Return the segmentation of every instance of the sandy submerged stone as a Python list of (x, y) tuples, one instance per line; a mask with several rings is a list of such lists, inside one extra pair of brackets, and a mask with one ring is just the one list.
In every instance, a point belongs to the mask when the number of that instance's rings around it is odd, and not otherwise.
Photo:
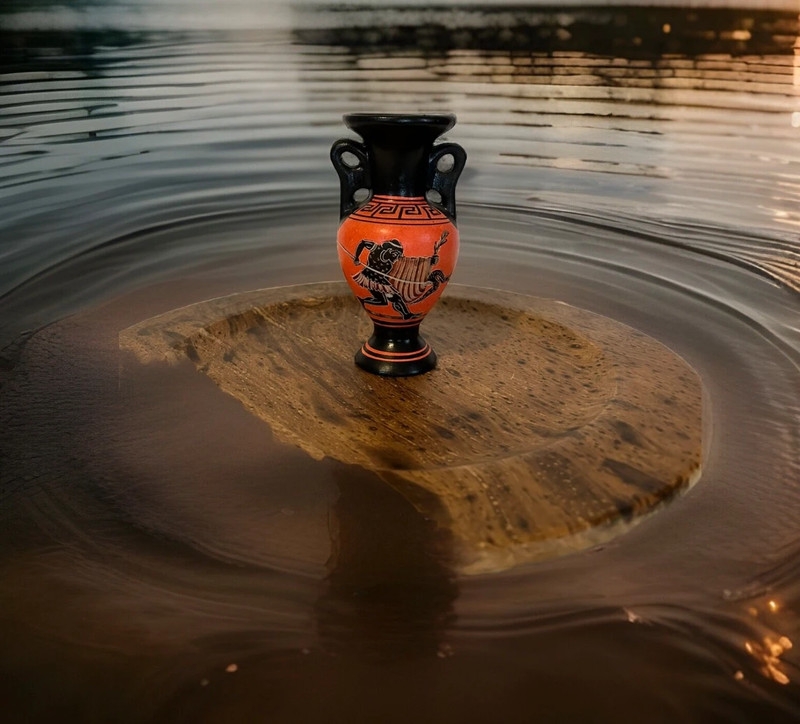
[(702, 441), (702, 395), (700, 379), (686, 362), (652, 338), (607, 318), (554, 301), (503, 292), (453, 285), (423, 325), (423, 333), (440, 356), (437, 370), (415, 378), (378, 378), (355, 367), (352, 356), (370, 330), (370, 323), (344, 283), (324, 283), (262, 290), (206, 301), (146, 320), (120, 332), (120, 345), (143, 363), (189, 359), (227, 393), (268, 424), (282, 441), (298, 446), (316, 459), (327, 457), (369, 469), (408, 498), (423, 513), (453, 533), (465, 572), (478, 572), (579, 549), (614, 536), (690, 484), (699, 475)]

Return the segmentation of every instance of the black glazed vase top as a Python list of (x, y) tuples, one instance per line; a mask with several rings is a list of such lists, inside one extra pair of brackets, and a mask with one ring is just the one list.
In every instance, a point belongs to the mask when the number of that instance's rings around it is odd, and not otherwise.
[(456, 220), (455, 186), (466, 162), (466, 152), (455, 143), (433, 144), (437, 138), (455, 125), (454, 114), (376, 114), (358, 113), (344, 116), (346, 126), (360, 135), (364, 142), (344, 138), (332, 144), (331, 159), (341, 181), (340, 225), (337, 237), (338, 256), (346, 280), (374, 324), (373, 334), (356, 354), (355, 361), (363, 370), (383, 376), (411, 376), (434, 369), (437, 356), (419, 333), (419, 325), (438, 299), (451, 276), (457, 261), (459, 242)]

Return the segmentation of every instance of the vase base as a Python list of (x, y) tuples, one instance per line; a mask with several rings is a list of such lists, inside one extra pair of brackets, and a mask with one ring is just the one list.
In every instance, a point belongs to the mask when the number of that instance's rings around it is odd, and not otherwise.
[(431, 347), (419, 333), (419, 321), (408, 326), (392, 326), (373, 320), (374, 324), (373, 333), (356, 354), (355, 361), (360, 368), (373, 374), (388, 377), (405, 377), (417, 375), (433, 370), (436, 366), (437, 358)]
[(388, 377), (405, 377), (423, 374), (432, 370), (436, 367), (437, 359), (436, 354), (428, 344), (413, 359), (398, 359), (394, 356), (386, 355), (366, 344), (355, 354), (355, 362), (362, 369), (373, 374)]

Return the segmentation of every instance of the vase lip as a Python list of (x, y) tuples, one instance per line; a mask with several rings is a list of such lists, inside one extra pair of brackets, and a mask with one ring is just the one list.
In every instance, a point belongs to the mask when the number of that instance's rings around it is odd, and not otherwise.
[(383, 113), (357, 112), (344, 115), (343, 119), (347, 127), (356, 131), (365, 124), (373, 125), (409, 127), (413, 126), (434, 128), (441, 134), (452, 128), (456, 122), (456, 114), (448, 113)]

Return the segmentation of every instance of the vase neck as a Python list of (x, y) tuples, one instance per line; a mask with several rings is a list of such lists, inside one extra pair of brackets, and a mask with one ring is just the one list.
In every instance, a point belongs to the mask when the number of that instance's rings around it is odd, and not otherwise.
[(455, 117), (449, 114), (435, 115), (403, 116), (368, 114), (352, 114), (345, 117), (346, 124), (363, 138), (368, 151), (372, 191), (374, 195), (414, 197), (424, 196), (428, 189), (429, 161), (435, 139), (455, 124)]
[(432, 145), (420, 145), (413, 147), (396, 147), (368, 142), (373, 195), (411, 197), (423, 197), (427, 190), (427, 181), (428, 159)]

